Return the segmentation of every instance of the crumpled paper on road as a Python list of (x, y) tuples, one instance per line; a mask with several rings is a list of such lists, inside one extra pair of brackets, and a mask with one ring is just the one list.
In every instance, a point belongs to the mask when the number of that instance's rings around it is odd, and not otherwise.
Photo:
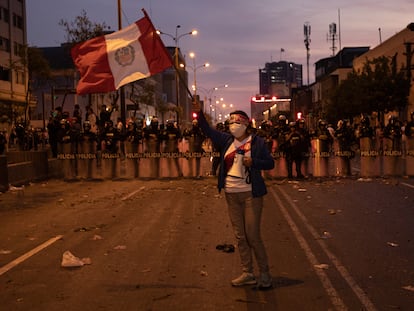
[(85, 258), (81, 259), (72, 254), (70, 251), (65, 251), (62, 256), (62, 260), (61, 265), (63, 267), (69, 268), (76, 267), (81, 267), (85, 265), (90, 265), (91, 263), (91, 259), (89, 258)]

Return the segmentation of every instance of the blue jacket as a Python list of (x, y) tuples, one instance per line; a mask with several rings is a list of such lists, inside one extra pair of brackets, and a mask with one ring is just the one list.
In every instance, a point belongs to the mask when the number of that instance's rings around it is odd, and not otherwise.
[[(267, 193), (265, 182), (262, 176), (261, 170), (269, 170), (274, 168), (274, 161), (263, 139), (260, 137), (253, 134), (251, 144), (251, 151), (252, 165), (250, 168), (250, 176), (252, 187), (252, 197), (259, 197)], [(208, 136), (217, 147), (220, 152), (220, 166), (218, 178), (218, 188), (220, 192), (225, 186), (225, 180), (226, 176), (224, 160), (224, 156), (227, 150), (233, 142), (234, 138), (231, 134), (224, 132), (217, 131), (209, 125), (202, 111), (199, 111), (199, 125), (205, 135)]]

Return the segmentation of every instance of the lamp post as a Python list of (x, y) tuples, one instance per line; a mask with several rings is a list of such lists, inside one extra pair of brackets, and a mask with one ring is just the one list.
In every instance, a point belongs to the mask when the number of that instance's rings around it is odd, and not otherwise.
[(223, 118), (226, 119), (229, 117), (229, 113), (232, 108), (233, 110), (233, 104), (227, 104), (223, 102), (223, 98), (221, 98), (220, 101), (222, 102), (221, 107), (221, 113), (219, 114), (219, 118), (221, 122)]
[[(193, 76), (194, 82), (193, 86), (194, 94), (194, 100), (198, 100), (197, 95), (197, 76), (196, 78), (197, 69), (199, 69), (205, 67), (207, 68), (211, 65), (207, 62), (201, 65), (197, 66), (196, 63), (195, 57), (195, 53), (191, 52), (189, 54), (190, 59), (191, 57), (193, 61), (193, 66), (186, 65), (193, 70)], [(184, 67), (182, 65), (182, 64), (180, 66)]]
[[(175, 74), (176, 100), (176, 104), (177, 108), (180, 106), (180, 97), (179, 76), (178, 70), (179, 66), (179, 42), (180, 38), (181, 38), (188, 35), (195, 35), (197, 34), (197, 30), (192, 30), (191, 32), (187, 32), (179, 35), (178, 33), (181, 26), (177, 25), (175, 29), (175, 36), (168, 33), (163, 32), (157, 29), (157, 33), (161, 35), (165, 35), (173, 39), (173, 40), (175, 44), (174, 59), (175, 65)], [(177, 123), (179, 123), (179, 113), (177, 109), (177, 112)]]
[[(225, 85), (222, 85), (208, 89), (199, 87), (197, 88), (201, 90), (206, 94), (206, 99), (207, 99), (209, 103), (210, 115), (212, 118), (212, 106), (213, 108), (212, 101), (212, 94), (219, 89), (224, 88), (226, 88), (230, 86), (227, 84), (223, 84)], [(215, 104), (216, 106), (216, 103)]]

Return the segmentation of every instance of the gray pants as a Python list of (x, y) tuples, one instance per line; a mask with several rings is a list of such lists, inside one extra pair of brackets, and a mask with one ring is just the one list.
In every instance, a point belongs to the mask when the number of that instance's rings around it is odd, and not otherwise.
[(266, 251), (263, 242), (261, 238), (260, 229), (261, 218), (263, 206), (263, 197), (253, 198), (251, 192), (243, 192), (239, 193), (225, 193), (228, 207), (229, 216), (233, 227), (233, 229), (238, 245), (242, 268), (244, 272), (253, 273), (253, 253), (256, 258), (260, 273), (268, 273), (269, 271), (268, 261)]

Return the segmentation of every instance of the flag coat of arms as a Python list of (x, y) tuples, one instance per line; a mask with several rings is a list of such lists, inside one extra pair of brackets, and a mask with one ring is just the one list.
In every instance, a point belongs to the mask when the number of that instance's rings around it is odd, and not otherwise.
[(80, 78), (77, 87), (77, 94), (100, 93), (104, 93), (114, 91), (124, 85), (137, 80), (145, 78), (160, 72), (172, 66), (172, 61), (170, 56), (154, 27), (146, 12), (143, 9), (145, 16), (132, 24), (116, 32), (106, 35), (94, 38), (76, 45), (72, 48), (71, 53), (74, 63), (80, 73)]

